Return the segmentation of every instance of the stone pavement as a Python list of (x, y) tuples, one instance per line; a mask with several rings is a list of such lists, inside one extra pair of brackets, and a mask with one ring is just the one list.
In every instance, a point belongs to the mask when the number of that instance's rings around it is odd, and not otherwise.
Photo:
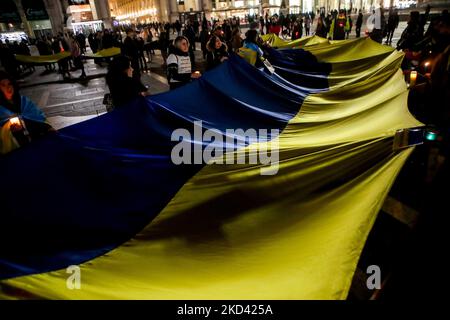
[[(21, 90), (22, 94), (26, 95), (40, 107), (48, 117), (57, 116), (81, 116), (97, 114), (106, 111), (103, 101), (104, 95), (109, 92), (104, 76), (106, 73), (106, 67), (96, 66), (92, 61), (88, 61), (85, 68), (88, 76), (88, 80), (84, 81), (76, 79), (81, 72), (80, 71), (72, 72), (73, 80), (66, 82), (61, 81), (61, 76), (55, 73), (47, 74), (41, 77), (38, 75), (43, 71), (43, 67), (36, 67), (36, 71), (33, 75), (26, 77)], [(167, 91), (169, 89), (166, 79), (162, 75), (152, 72), (145, 72), (142, 76), (142, 82), (149, 87), (150, 94), (155, 94)], [(162, 64), (162, 60), (156, 57), (150, 65), (150, 69), (163, 69), (157, 64)], [(32, 85), (33, 81), (41, 84)]]

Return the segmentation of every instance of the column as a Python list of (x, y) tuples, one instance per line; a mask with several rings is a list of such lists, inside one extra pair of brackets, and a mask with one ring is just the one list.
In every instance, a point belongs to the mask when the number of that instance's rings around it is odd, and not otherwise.
[(23, 24), (25, 33), (31, 38), (35, 38), (34, 32), (33, 31), (26, 17), (22, 4), (20, 0), (15, 0), (15, 1), (17, 8), (19, 14)]
[(260, 13), (264, 18), (265, 20), (265, 15), (267, 10), (268, 12), (269, 0), (260, 0), (261, 4), (261, 6), (262, 12)]
[(204, 18), (205, 16), (207, 20), (210, 20), (211, 18), (211, 14), (213, 6), (212, 4), (212, 0), (202, 0), (203, 6), (203, 10), (205, 13)]
[(169, 0), (170, 2), (170, 12), (169, 17), (170, 15), (170, 21), (172, 22), (176, 22), (174, 21), (179, 20), (179, 14), (178, 5), (178, 1), (176, 0)]
[(158, 17), (160, 22), (165, 22), (169, 21), (169, 14), (168, 1), (166, 0), (159, 0)]
[[(52, 31), (55, 35), (56, 34), (60, 32), (63, 32), (64, 26), (66, 25), (66, 21), (64, 21), (64, 13), (62, 5), (60, 1), (43, 0), (46, 7), (51, 23), (52, 27)], [(68, 7), (68, 2), (67, 5)]]
[(110, 29), (112, 26), (110, 10), (108, 1), (106, 0), (94, 0), (95, 2), (95, 7), (97, 14), (97, 19), (103, 21), (104, 25), (105, 28)]

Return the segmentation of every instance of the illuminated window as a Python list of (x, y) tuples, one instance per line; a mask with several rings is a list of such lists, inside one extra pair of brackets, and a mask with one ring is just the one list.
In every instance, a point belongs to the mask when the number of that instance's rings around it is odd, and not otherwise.
[(269, 3), (270, 5), (274, 5), (279, 6), (281, 5), (281, 0), (270, 0)]
[(244, 5), (244, 1), (240, 0), (239, 1), (235, 1), (235, 7), (243, 7)]
[(260, 0), (248, 0), (247, 3), (249, 6), (259, 6), (260, 2)]
[(290, 0), (289, 3), (290, 8), (289, 9), (289, 13), (292, 14), (299, 14), (300, 12), (300, 8), (301, 0)]

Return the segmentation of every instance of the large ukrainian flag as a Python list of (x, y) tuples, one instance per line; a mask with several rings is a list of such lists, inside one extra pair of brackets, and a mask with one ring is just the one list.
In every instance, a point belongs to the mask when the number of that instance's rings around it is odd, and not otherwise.
[[(301, 49), (270, 50), (270, 58), (276, 70), (275, 75), (260, 71), (236, 57), (184, 88), (137, 101), (123, 109), (65, 129), (58, 134), (16, 151), (0, 160), (3, 169), (0, 249), (0, 298), (94, 299), (345, 299), (363, 246), (380, 208), (396, 176), (412, 150), (393, 151), (393, 138), (396, 130), (422, 125), (407, 110), (407, 89), (399, 68), (403, 54), (367, 39), (359, 39), (332, 43), (322, 42)], [(170, 134), (176, 127), (192, 131), (192, 122), (202, 120), (204, 129), (213, 128), (220, 132), (230, 129), (280, 129), (280, 135), (252, 142), (232, 152), (236, 157), (279, 144), (279, 172), (275, 175), (261, 175), (259, 164), (238, 164), (174, 165), (170, 160), (170, 152), (176, 142), (170, 141)], [(68, 265), (79, 265), (81, 269), (81, 290), (69, 290), (66, 285)]]

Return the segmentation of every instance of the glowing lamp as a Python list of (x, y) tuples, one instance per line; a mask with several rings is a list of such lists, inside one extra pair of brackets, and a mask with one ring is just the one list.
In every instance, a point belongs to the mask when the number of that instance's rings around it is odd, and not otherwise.
[(21, 122), (19, 118), (17, 117), (13, 117), (12, 119), (11, 117), (9, 121), (11, 125), (19, 125), (20, 127), (21, 123)]
[(432, 131), (427, 131), (425, 135), (425, 139), (429, 141), (433, 141), (437, 140), (438, 135), (437, 133)]
[(416, 82), (417, 78), (417, 71), (411, 71), (410, 76), (410, 86), (414, 86)]
[(426, 63), (425, 61), (424, 68), (424, 72), (427, 73), (428, 67), (430, 64), (430, 63), (428, 60)]

